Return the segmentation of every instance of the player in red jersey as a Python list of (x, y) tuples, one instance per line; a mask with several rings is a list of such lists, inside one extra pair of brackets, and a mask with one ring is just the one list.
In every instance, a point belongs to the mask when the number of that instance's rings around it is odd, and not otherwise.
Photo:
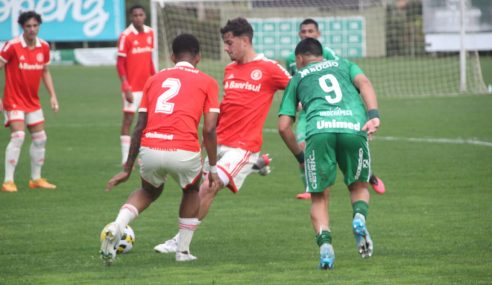
[(130, 145), (130, 130), (135, 112), (137, 111), (141, 101), (143, 88), (145, 83), (155, 72), (154, 66), (152, 60), (152, 53), (154, 45), (154, 37), (153, 30), (144, 24), (146, 17), (144, 6), (138, 5), (134, 5), (129, 10), (131, 25), (119, 36), (118, 45), (117, 70), (121, 81), (121, 85), (123, 104), (123, 120), (120, 135), (120, 139), (122, 155), (122, 164), (124, 164), (127, 158)]
[[(258, 159), (262, 143), (262, 129), (276, 91), (285, 89), (290, 79), (288, 72), (276, 62), (268, 59), (262, 55), (256, 53), (252, 45), (253, 29), (245, 18), (237, 18), (229, 21), (221, 30), (222, 39), (225, 45), (224, 49), (228, 54), (233, 62), (228, 65), (225, 69), (223, 85), (224, 89), (224, 96), (220, 106), (220, 114), (217, 129), (218, 151), (218, 159), (217, 166), (220, 179), (220, 188), (213, 190), (206, 181), (200, 187), (200, 210), (197, 218), (202, 221), (207, 214), (210, 207), (219, 190), (226, 187), (235, 192), (239, 191), (246, 177), (253, 171), (252, 167)], [(157, 245), (154, 249), (162, 253), (174, 252), (179, 245), (179, 234), (162, 244)], [(207, 166), (205, 162), (205, 171), (208, 171)]]
[(23, 34), (6, 43), (0, 53), (0, 69), (5, 68), (5, 76), (6, 82), (4, 91), (3, 102), (0, 102), (0, 111), (4, 111), (5, 119), (5, 126), (10, 128), (11, 137), (6, 149), (5, 164), (5, 179), (1, 190), (5, 192), (17, 192), (17, 187), (14, 181), (14, 174), (25, 136), (25, 130), (26, 124), (32, 138), (32, 143), (30, 147), (31, 165), (31, 179), (28, 186), (32, 189), (36, 188), (55, 189), (55, 185), (50, 183), (40, 175), (45, 156), (45, 148), (47, 137), (44, 128), (44, 118), (38, 94), (41, 78), (50, 96), (51, 109), (55, 112), (59, 112), (59, 107), (48, 65), (50, 61), (50, 51), (48, 43), (37, 37), (42, 20), (40, 15), (33, 11), (28, 11), (20, 14), (18, 18), (18, 24), (23, 28)]
[(217, 174), (217, 157), (216, 124), (219, 110), (217, 81), (195, 68), (200, 59), (198, 39), (188, 34), (181, 34), (175, 38), (172, 44), (172, 60), (176, 63), (175, 67), (162, 70), (148, 80), (145, 86), (137, 124), (133, 133), (128, 159), (125, 164), (123, 171), (112, 178), (107, 185), (108, 190), (129, 178), (138, 153), (141, 161), (140, 170), (142, 187), (130, 195), (127, 201), (121, 208), (116, 220), (108, 225), (102, 232), (107, 238), (102, 240), (101, 255), (107, 264), (111, 264), (115, 257), (114, 245), (119, 241), (125, 227), (153, 202), (159, 197), (162, 192), (168, 173), (183, 189), (179, 215), (180, 240), (176, 255), (176, 261), (187, 261), (197, 259), (188, 252), (193, 233), (200, 223), (197, 217), (199, 209), (199, 185), (202, 172), (201, 154), (197, 131), (201, 115), (204, 113), (203, 142), (209, 158), (207, 166), (210, 170), (207, 177), (206, 186), (213, 191), (219, 187), (219, 178)]

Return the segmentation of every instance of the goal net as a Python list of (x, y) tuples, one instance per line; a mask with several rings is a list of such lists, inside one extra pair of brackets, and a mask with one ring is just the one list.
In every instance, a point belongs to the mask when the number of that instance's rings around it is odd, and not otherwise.
[[(200, 40), (202, 51), (202, 60), (198, 67), (216, 78), (218, 82), (222, 81), (224, 67), (231, 61), (224, 51), (219, 30), (230, 19), (237, 17), (244, 17), (252, 24), (254, 31), (253, 45), (256, 51), (285, 64), (286, 57), (293, 52), (299, 40), (298, 33), (300, 23), (307, 18), (312, 18), (318, 22), (321, 35), (319, 39), (323, 45), (332, 49), (338, 56), (347, 58), (359, 64), (366, 74), (371, 79), (379, 97), (443, 96), (460, 94), (460, 69), (459, 52), (443, 52), (429, 51), (425, 43), (423, 6), (422, 1), (412, 0), (251, 0), (237, 0), (231, 1), (209, 0), (188, 1), (176, 0), (151, 0), (155, 12), (154, 27), (158, 41), (158, 58), (160, 68), (172, 66), (170, 61), (171, 43), (174, 37), (182, 33), (191, 33)], [(466, 57), (466, 84), (468, 93), (485, 93), (486, 89), (482, 77), (478, 52), (467, 52)], [(458, 0), (438, 0), (454, 2)]]

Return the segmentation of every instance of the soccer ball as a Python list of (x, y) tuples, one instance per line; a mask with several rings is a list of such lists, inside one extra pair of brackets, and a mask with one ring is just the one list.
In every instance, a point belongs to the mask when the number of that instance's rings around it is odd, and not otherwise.
[(116, 250), (118, 254), (125, 253), (129, 252), (132, 248), (135, 241), (135, 235), (133, 229), (129, 226), (127, 225), (122, 236), (120, 241), (119, 242), (116, 246)]
[[(125, 228), (120, 240), (115, 246), (116, 252), (118, 254), (125, 253), (129, 252), (132, 248), (135, 241), (135, 235), (133, 230), (128, 224)], [(109, 225), (106, 225), (101, 234), (100, 239), (103, 240), (106, 238), (106, 228), (111, 224), (107, 224)]]

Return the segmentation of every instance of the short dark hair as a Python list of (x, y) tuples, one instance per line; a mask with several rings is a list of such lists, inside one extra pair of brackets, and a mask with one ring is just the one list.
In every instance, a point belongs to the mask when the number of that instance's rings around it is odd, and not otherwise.
[(134, 5), (132, 5), (128, 10), (128, 14), (130, 14), (131, 15), (135, 9), (142, 9), (145, 13), (146, 11), (143, 5), (137, 4)]
[(32, 18), (37, 19), (35, 20), (39, 23), (37, 24), (42, 24), (42, 22), (41, 15), (32, 10), (30, 11), (26, 11), (21, 13), (18, 18), (18, 21), (17, 21), (19, 25), (24, 26), (25, 23)]
[(245, 18), (240, 17), (230, 20), (228, 20), (225, 26), (220, 29), (221, 34), (223, 37), (225, 33), (231, 32), (234, 36), (247, 36), (252, 42), (253, 36), (253, 29), (251, 25)]
[(299, 28), (300, 30), (302, 26), (305, 25), (313, 24), (316, 28), (318, 31), (319, 29), (318, 22), (313, 19), (309, 18), (308, 18), (304, 20), (303, 20), (299, 26)]
[(198, 39), (194, 36), (190, 34), (180, 34), (173, 40), (172, 45), (172, 50), (174, 55), (178, 57), (186, 53), (187, 53), (194, 57), (200, 53), (200, 45)]
[(302, 40), (301, 40), (296, 47), (295, 51), (295, 55), (300, 55), (298, 54), (305, 55), (310, 55), (318, 57), (323, 55), (323, 49), (321, 44), (317, 39), (311, 38), (307, 38)]

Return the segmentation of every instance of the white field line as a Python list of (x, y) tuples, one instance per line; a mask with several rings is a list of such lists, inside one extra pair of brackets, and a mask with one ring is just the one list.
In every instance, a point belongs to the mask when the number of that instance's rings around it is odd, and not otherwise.
[[(396, 141), (401, 141), (410, 142), (423, 143), (446, 144), (455, 144), (462, 145), (467, 144), (472, 145), (476, 145), (488, 147), (492, 147), (492, 142), (474, 139), (454, 138), (456, 139), (448, 138), (418, 138), (406, 137), (384, 136), (375, 136), (373, 140)], [(272, 133), (278, 133), (277, 129), (265, 128), (263, 132)]]

